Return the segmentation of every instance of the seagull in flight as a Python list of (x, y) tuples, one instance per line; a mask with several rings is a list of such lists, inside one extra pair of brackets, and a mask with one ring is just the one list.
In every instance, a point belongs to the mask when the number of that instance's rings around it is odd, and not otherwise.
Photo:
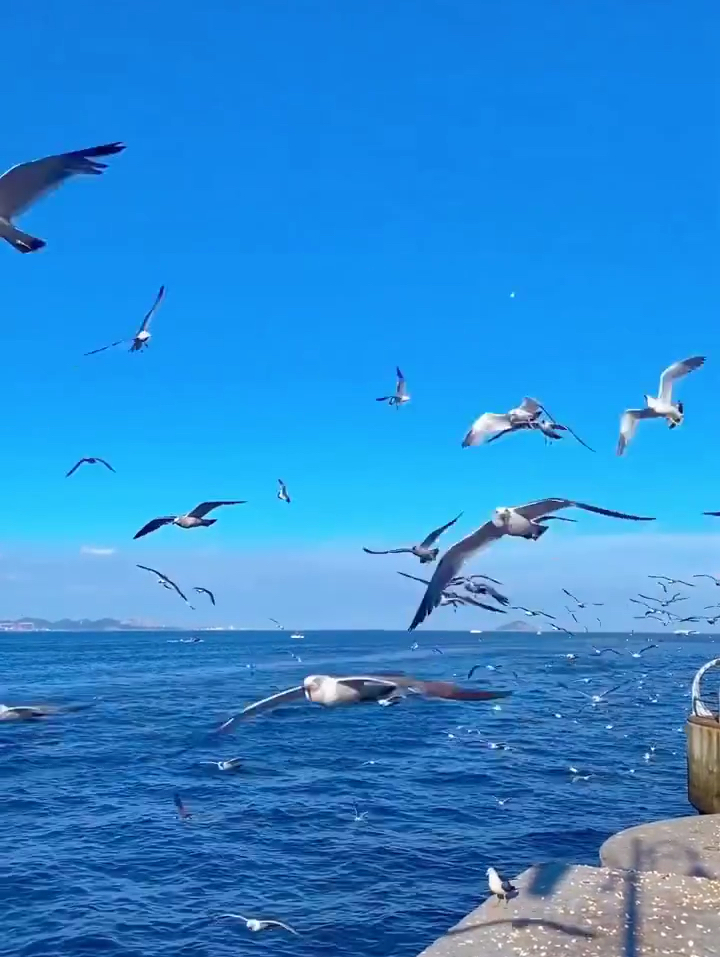
[(597, 656), (601, 655), (604, 653), (613, 653), (617, 655), (621, 655), (621, 653), (616, 649), (609, 647), (600, 649), (593, 646), (593, 654)]
[(659, 646), (656, 644), (651, 644), (644, 647), (638, 651), (631, 653), (631, 657), (637, 659), (641, 658), (644, 653)]
[(720, 586), (720, 579), (712, 575), (708, 574), (698, 574), (691, 577), (698, 578), (706, 578), (711, 580), (716, 586)]
[(286, 485), (282, 479), (278, 479), (279, 489), (277, 493), (277, 498), (289, 504), (291, 503), (291, 499), (288, 493)]
[(561, 591), (569, 597), (575, 602), (578, 609), (585, 609), (589, 607), (600, 607), (604, 604), (602, 603), (582, 602), (565, 588), (562, 588)]
[(201, 586), (194, 586), (193, 590), (198, 593), (205, 594), (209, 597), (212, 605), (215, 606), (216, 602), (214, 594), (211, 590)]
[(132, 538), (138, 539), (168, 524), (173, 524), (184, 529), (210, 526), (215, 523), (217, 519), (207, 519), (203, 517), (218, 507), (241, 504), (245, 504), (245, 500), (235, 500), (231, 501), (215, 501), (202, 503), (186, 514), (166, 516), (153, 519), (141, 528)]
[(135, 566), (143, 570), (146, 570), (157, 576), (158, 582), (165, 587), (175, 591), (184, 602), (192, 608), (187, 598), (175, 582), (170, 579), (161, 572), (152, 568), (139, 564)]
[(603, 702), (608, 695), (618, 690), (628, 684), (631, 679), (626, 679), (626, 680), (615, 686), (599, 694), (589, 694), (577, 688), (572, 687), (560, 682), (560, 686), (567, 690), (575, 692), (589, 699), (593, 705)]
[(274, 920), (261, 920), (254, 918), (248, 918), (240, 914), (221, 914), (218, 919), (229, 918), (239, 920), (244, 922), (247, 929), (253, 932), (258, 932), (274, 928), (276, 927), (288, 931), (296, 936), (300, 936), (298, 932), (288, 925), (280, 921)]
[(0, 178), (0, 236), (21, 253), (34, 252), (46, 246), (46, 242), (21, 231), (13, 223), (13, 217), (22, 213), (38, 199), (61, 185), (65, 180), (77, 174), (100, 175), (107, 166), (94, 158), (116, 154), (125, 149), (124, 144), (117, 142), (50, 156), (17, 165), (6, 171)]
[(528, 609), (523, 606), (512, 606), (513, 610), (519, 610), (523, 612), (526, 616), (531, 617), (543, 616), (549, 619), (555, 620), (555, 616), (553, 616), (543, 611)]
[(389, 406), (395, 406), (396, 410), (399, 410), (400, 406), (410, 401), (410, 397), (407, 391), (406, 381), (399, 367), (396, 367), (397, 381), (395, 394), (377, 398), (376, 401), (381, 402), (387, 402)]
[(491, 519), (474, 532), (452, 546), (444, 554), (437, 567), (421, 603), (408, 630), (413, 630), (429, 616), (438, 604), (450, 581), (457, 577), (466, 561), (493, 542), (506, 535), (532, 540), (538, 539), (551, 527), (541, 522), (552, 520), (575, 521), (551, 514), (569, 507), (620, 519), (636, 521), (649, 521), (654, 519), (619, 512), (564, 498), (548, 498), (515, 507), (496, 508)]
[(476, 581), (469, 579), (465, 579), (461, 577), (458, 581), (453, 581), (449, 584), (461, 584), (464, 589), (471, 594), (480, 595), (486, 595), (491, 597), (501, 605), (509, 605), (509, 599), (490, 585), (483, 582)]
[[(485, 413), (475, 420), (462, 442), (462, 448), (480, 445), (485, 441), (492, 442), (505, 435), (522, 430), (538, 430), (548, 439), (557, 440), (562, 438), (560, 432), (569, 432), (580, 444), (593, 451), (572, 429), (557, 422), (538, 401), (530, 397), (525, 397), (519, 406), (506, 413)], [(540, 418), (543, 413), (548, 417), (545, 419)]]
[(431, 547), (446, 530), (456, 523), (463, 513), (462, 512), (452, 520), (434, 530), (419, 544), (408, 547), (386, 550), (373, 550), (363, 547), (363, 551), (368, 554), (376, 555), (409, 553), (419, 558), (421, 564), (429, 563), (435, 561), (439, 553), (439, 548), (435, 548)]
[[(472, 605), (490, 611), (501, 613), (505, 613), (503, 609), (492, 606), (476, 600), (468, 596), (460, 595), (456, 592), (448, 590), (444, 590), (439, 605), (452, 605), (455, 609), (457, 606)], [(398, 574), (402, 576), (422, 583), (426, 585), (430, 584), (429, 580), (400, 571)]]
[(83, 457), (67, 472), (65, 477), (69, 477), (83, 464), (101, 464), (114, 473), (116, 470), (107, 461), (99, 457)]
[(622, 455), (633, 436), (638, 422), (643, 419), (664, 418), (671, 429), (681, 424), (684, 418), (684, 408), (682, 403), (673, 404), (672, 399), (672, 390), (674, 382), (702, 366), (705, 361), (705, 356), (695, 356), (674, 363), (662, 372), (660, 379), (658, 397), (644, 396), (647, 407), (640, 409), (629, 409), (624, 412), (621, 420), (619, 441), (617, 447), (617, 455)]
[(695, 587), (694, 585), (683, 580), (675, 579), (667, 576), (649, 575), (647, 576), (651, 579), (657, 581), (661, 588), (667, 593), (668, 586), (681, 585), (688, 587)]
[(277, 693), (248, 706), (241, 712), (228, 719), (218, 730), (222, 732), (233, 729), (239, 721), (293, 701), (302, 700), (328, 707), (357, 704), (367, 702), (380, 702), (386, 699), (413, 694), (453, 700), (491, 700), (510, 696), (511, 692), (503, 691), (492, 691), (464, 688), (445, 681), (427, 681), (403, 675), (388, 675), (350, 676), (308, 675), (301, 685)]
[(680, 593), (676, 593), (668, 599), (658, 599), (638, 593), (638, 597), (650, 601), (655, 602), (658, 607), (665, 608), (679, 601), (688, 600), (688, 596), (681, 596)]
[(138, 352), (148, 345), (152, 334), (148, 330), (151, 319), (165, 296), (165, 286), (161, 285), (153, 305), (143, 318), (141, 325), (135, 334), (132, 339), (124, 339), (118, 340), (107, 345), (93, 350), (84, 354), (86, 356), (96, 354), (124, 343), (131, 342), (130, 352)]

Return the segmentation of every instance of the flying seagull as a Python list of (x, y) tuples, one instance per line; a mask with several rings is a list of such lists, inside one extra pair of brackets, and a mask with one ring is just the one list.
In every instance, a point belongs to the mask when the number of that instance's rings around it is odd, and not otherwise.
[(148, 345), (151, 335), (148, 329), (151, 319), (158, 308), (165, 295), (165, 286), (161, 285), (153, 305), (143, 318), (141, 325), (132, 339), (121, 339), (102, 347), (90, 351), (84, 354), (86, 356), (96, 354), (124, 343), (131, 342), (130, 352), (138, 352)]
[(241, 712), (231, 717), (218, 730), (229, 731), (241, 720), (290, 702), (302, 699), (327, 707), (373, 702), (401, 695), (415, 694), (438, 698), (458, 700), (490, 700), (509, 696), (512, 692), (500, 691), (490, 691), (464, 688), (445, 681), (426, 681), (402, 675), (374, 675), (341, 677), (326, 675), (311, 675), (306, 677), (301, 685), (283, 691), (248, 706)]
[(702, 356), (695, 356), (672, 364), (661, 375), (657, 399), (645, 394), (646, 407), (641, 409), (627, 409), (621, 418), (620, 433), (617, 448), (617, 455), (622, 455), (634, 434), (638, 421), (653, 418), (664, 418), (671, 429), (681, 424), (684, 418), (683, 403), (672, 404), (672, 390), (674, 382), (702, 366), (706, 359)]
[(631, 679), (627, 679), (619, 684), (599, 694), (589, 694), (576, 688), (573, 688), (562, 682), (559, 683), (564, 689), (575, 692), (589, 699), (593, 705), (601, 703), (608, 695), (618, 690), (628, 684)]
[(215, 523), (217, 519), (207, 519), (203, 517), (217, 507), (241, 504), (245, 504), (245, 500), (235, 500), (231, 501), (215, 501), (202, 503), (186, 514), (156, 518), (144, 525), (132, 538), (138, 539), (168, 524), (173, 524), (184, 529), (210, 526)]
[(279, 489), (277, 493), (277, 498), (289, 504), (291, 503), (291, 499), (288, 493), (287, 488), (285, 484), (282, 479), (278, 479)]
[(688, 587), (694, 587), (694, 585), (683, 580), (676, 579), (666, 576), (648, 575), (649, 578), (657, 581), (666, 593), (667, 589), (666, 585), (670, 585), (670, 586), (679, 584)]
[(146, 570), (157, 576), (159, 583), (176, 592), (186, 604), (191, 605), (185, 595), (180, 589), (177, 584), (161, 572), (152, 568), (139, 564), (135, 566), (143, 570)]
[(261, 920), (253, 918), (248, 918), (239, 914), (221, 914), (217, 919), (222, 919), (227, 918), (239, 920), (244, 922), (247, 929), (253, 932), (260, 932), (275, 927), (283, 929), (297, 936), (300, 936), (298, 932), (288, 925), (282, 922), (275, 920)]
[(555, 620), (555, 616), (540, 610), (535, 610), (529, 609), (523, 606), (512, 606), (513, 610), (519, 610), (523, 612), (526, 616), (531, 617), (543, 616), (550, 619)]
[(398, 410), (401, 405), (407, 403), (410, 399), (407, 388), (405, 379), (399, 367), (396, 367), (397, 381), (395, 394), (377, 398), (376, 401), (381, 402), (386, 402), (391, 406), (395, 406)]
[(101, 464), (114, 473), (116, 470), (105, 460), (99, 457), (86, 457), (81, 459), (67, 472), (65, 477), (70, 477), (83, 463), (92, 464)]
[(576, 602), (576, 606), (580, 609), (584, 609), (588, 607), (601, 607), (604, 603), (598, 603), (582, 602), (565, 588), (562, 588), (561, 591), (569, 597)]
[(698, 578), (707, 578), (713, 581), (716, 586), (720, 586), (720, 579), (712, 575), (708, 574), (696, 574), (691, 577)]
[(12, 167), (0, 177), (0, 236), (21, 253), (37, 251), (45, 246), (46, 242), (21, 231), (12, 222), (13, 217), (23, 212), (41, 197), (59, 186), (67, 179), (76, 174), (100, 175), (108, 166), (92, 158), (112, 155), (125, 149), (124, 144), (117, 142), (71, 152), (49, 156)]
[[(454, 591), (446, 590), (442, 593), (440, 605), (452, 605), (455, 609), (457, 606), (470, 605), (498, 613), (505, 613), (504, 609), (492, 606), (479, 601), (466, 595), (461, 595)], [(405, 572), (399, 571), (398, 574), (402, 576), (422, 583), (427, 586), (431, 583), (429, 580), (415, 576)], [(508, 604), (508, 599), (500, 602), (502, 604)], [(506, 599), (501, 594), (500, 599)]]
[(646, 652), (659, 646), (656, 644), (651, 644), (644, 647), (638, 651), (631, 653), (631, 657), (635, 658), (639, 658)]
[[(520, 405), (504, 414), (484, 413), (472, 425), (462, 443), (462, 447), (478, 446), (485, 441), (491, 442), (509, 433), (522, 430), (539, 430), (547, 439), (556, 440), (563, 438), (559, 432), (569, 432), (576, 440), (590, 451), (595, 451), (586, 443), (569, 427), (561, 424), (554, 419), (543, 405), (531, 397), (525, 397)], [(541, 419), (543, 412), (547, 418)]]
[(516, 507), (495, 509), (491, 520), (453, 546), (444, 554), (437, 567), (421, 603), (408, 630), (414, 630), (432, 611), (439, 603), (441, 596), (451, 579), (455, 578), (466, 561), (482, 549), (505, 535), (537, 541), (550, 527), (540, 522), (552, 520), (574, 521), (550, 513), (571, 507), (620, 519), (636, 521), (649, 521), (654, 519), (605, 509), (584, 503), (562, 498), (548, 498)]
[(483, 582), (473, 580), (474, 577), (465, 579), (461, 577), (459, 581), (451, 581), (450, 585), (461, 584), (464, 589), (471, 594), (484, 595), (491, 597), (500, 604), (505, 605), (509, 605), (509, 599), (504, 595), (490, 585)]
[(511, 896), (517, 892), (517, 888), (510, 882), (503, 879), (493, 867), (489, 867), (486, 872), (488, 879), (488, 885), (491, 892), (499, 901), (504, 900), (506, 904)]
[(201, 586), (194, 586), (193, 590), (198, 593), (204, 593), (209, 597), (212, 604), (214, 607), (216, 604), (214, 593), (210, 590)]
[(434, 530), (420, 543), (408, 548), (402, 548), (387, 550), (373, 550), (363, 547), (363, 551), (368, 554), (378, 555), (383, 554), (396, 554), (407, 553), (412, 554), (419, 558), (421, 564), (428, 563), (435, 561), (440, 549), (431, 547), (446, 530), (456, 523), (463, 513), (462, 512), (454, 519)]

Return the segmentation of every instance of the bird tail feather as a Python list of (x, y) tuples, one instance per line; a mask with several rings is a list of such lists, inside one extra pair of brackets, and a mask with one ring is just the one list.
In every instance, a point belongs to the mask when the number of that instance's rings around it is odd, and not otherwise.
[(210, 526), (216, 523), (217, 519), (203, 519), (201, 524), (205, 527)]

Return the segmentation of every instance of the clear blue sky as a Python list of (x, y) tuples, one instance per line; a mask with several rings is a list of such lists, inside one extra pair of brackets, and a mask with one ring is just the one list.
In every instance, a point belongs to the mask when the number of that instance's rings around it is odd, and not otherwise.
[[(2, 244), (4, 359), (2, 614), (139, 616), (187, 622), (185, 611), (132, 567), (136, 560), (222, 591), (222, 607), (206, 621), (258, 625), (271, 613), (296, 626), (406, 626), (419, 595), (393, 571), (418, 568), (414, 560), (364, 557), (360, 545), (405, 544), (464, 509), (462, 533), (483, 522), (492, 508), (552, 494), (660, 516), (657, 528), (610, 554), (593, 538), (578, 550), (577, 536), (629, 533), (614, 523), (584, 518), (578, 528), (555, 527), (538, 546), (497, 548), (515, 600), (552, 603), (559, 582), (594, 589), (600, 561), (621, 580), (628, 561), (637, 572), (677, 567), (649, 536), (700, 536), (686, 562), (713, 562), (716, 528), (701, 510), (720, 507), (715, 391), (718, 379), (717, 7), (713, 2), (661, 3), (440, 0), (267, 0), (60, 5), (40, 0), (30, 10), (11, 4), (3, 17), (2, 165), (118, 139), (128, 144), (102, 178), (71, 181), (20, 218), (20, 225), (49, 242), (46, 250), (24, 257)], [(550, 449), (522, 434), (481, 449), (459, 448), (468, 424), (483, 411), (505, 411), (526, 394), (537, 396), (599, 449), (595, 456), (568, 440)], [(656, 389), (659, 372), (671, 361), (697, 352), (709, 356), (707, 366), (681, 384), (688, 420), (672, 434), (659, 422), (642, 427), (625, 460), (613, 456), (620, 412)], [(134, 544), (131, 536), (147, 519), (214, 498), (247, 498), (250, 504), (221, 513), (214, 528), (190, 533), (170, 528)], [(147, 354), (107, 353), (83, 359), (82, 352), (134, 331), (162, 281), (168, 288)], [(372, 400), (392, 389), (396, 362), (407, 376), (413, 402), (398, 414)], [(90, 468), (65, 481), (64, 472), (81, 455), (105, 455), (118, 475)], [(274, 498), (276, 477), (285, 478), (295, 501), (289, 508)], [(467, 621), (443, 609), (433, 620), (439, 627)], [(112, 556), (79, 555), (83, 545), (117, 550)], [(494, 551), (476, 565), (493, 574)]]

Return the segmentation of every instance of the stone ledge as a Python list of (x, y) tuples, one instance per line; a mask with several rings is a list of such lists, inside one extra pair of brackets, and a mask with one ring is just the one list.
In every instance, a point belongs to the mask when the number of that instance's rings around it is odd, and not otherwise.
[(720, 880), (720, 814), (694, 816), (645, 824), (622, 831), (608, 839), (600, 848), (600, 860), (604, 867), (685, 875)]

